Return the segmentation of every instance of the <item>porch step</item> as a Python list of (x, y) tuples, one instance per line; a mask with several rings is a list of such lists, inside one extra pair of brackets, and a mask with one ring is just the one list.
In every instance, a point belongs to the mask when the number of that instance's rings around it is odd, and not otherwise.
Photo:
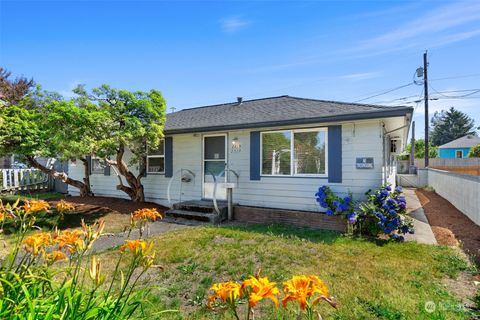
[(227, 213), (228, 209), (227, 202), (223, 201), (218, 201), (217, 204), (220, 214), (217, 213), (213, 204), (213, 201), (203, 200), (197, 201), (194, 200), (190, 201), (186, 201), (177, 203), (173, 205), (173, 209), (166, 211), (166, 217), (185, 219), (211, 223), (219, 223), (227, 219)]
[(194, 220), (204, 222), (213, 223), (217, 223), (221, 222), (220, 215), (213, 213), (206, 213), (182, 210), (172, 209), (173, 210), (168, 210), (166, 213), (167, 217), (178, 218), (180, 218), (190, 220)]

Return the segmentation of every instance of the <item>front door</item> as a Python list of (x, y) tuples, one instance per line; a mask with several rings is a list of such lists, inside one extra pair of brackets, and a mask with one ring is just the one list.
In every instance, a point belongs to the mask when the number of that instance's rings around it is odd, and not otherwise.
[(216, 195), (216, 200), (226, 200), (226, 190), (224, 185), (226, 176), (225, 171), (227, 163), (227, 154), (226, 135), (217, 135), (213, 136), (204, 136), (203, 141), (203, 198), (208, 199), (213, 199), (213, 196), (215, 184), (215, 178), (217, 182)]

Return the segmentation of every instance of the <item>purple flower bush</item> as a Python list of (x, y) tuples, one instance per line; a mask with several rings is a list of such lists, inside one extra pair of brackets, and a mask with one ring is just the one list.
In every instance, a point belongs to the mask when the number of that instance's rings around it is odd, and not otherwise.
[(388, 235), (392, 240), (403, 241), (404, 239), (403, 234), (414, 232), (411, 219), (406, 214), (406, 200), (402, 193), (402, 187), (397, 187), (392, 191), (392, 187), (388, 185), (379, 189), (367, 192), (367, 201), (361, 204), (357, 221), (357, 227), (361, 233), (376, 236), (383, 234)]
[(315, 196), (317, 201), (321, 207), (326, 209), (325, 213), (329, 216), (337, 215), (341, 215), (345, 216), (347, 220), (350, 224), (354, 224), (357, 220), (358, 214), (354, 210), (354, 204), (351, 195), (342, 198), (338, 196), (327, 186), (321, 186)]
[(357, 211), (355, 207), (351, 194), (343, 198), (338, 196), (327, 186), (321, 186), (315, 196), (317, 201), (321, 207), (326, 209), (325, 214), (329, 216), (340, 215), (344, 217), (350, 226), (349, 229), (356, 233), (373, 236), (378, 236), (382, 234), (388, 235), (393, 240), (400, 241), (404, 240), (403, 234), (414, 232), (411, 219), (406, 214), (406, 200), (402, 192), (402, 187), (396, 187), (393, 191), (391, 186), (387, 185), (376, 190), (367, 192), (367, 201), (359, 204)]

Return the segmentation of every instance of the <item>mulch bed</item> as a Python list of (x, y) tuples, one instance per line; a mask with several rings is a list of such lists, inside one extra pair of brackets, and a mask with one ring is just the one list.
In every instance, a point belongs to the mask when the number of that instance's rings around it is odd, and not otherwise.
[[(75, 196), (73, 197), (67, 197), (66, 199), (67, 201), (82, 206), (76, 206), (76, 210), (81, 209), (82, 213), (95, 212), (103, 211), (105, 214), (105, 211), (114, 211), (125, 214), (129, 214), (133, 212), (138, 209), (145, 208), (156, 208), (160, 213), (164, 213), (168, 208), (162, 206), (155, 203), (147, 202), (142, 203), (134, 202), (124, 199), (109, 197), (81, 197)], [(54, 202), (59, 199), (49, 199), (49, 202)]]
[(471, 256), (475, 263), (480, 266), (480, 226), (478, 226), (449, 202), (434, 192), (427, 191), (422, 189), (417, 189), (416, 193), (422, 205), (433, 232), (439, 244), (448, 245), (457, 245), (459, 240), (464, 251)]

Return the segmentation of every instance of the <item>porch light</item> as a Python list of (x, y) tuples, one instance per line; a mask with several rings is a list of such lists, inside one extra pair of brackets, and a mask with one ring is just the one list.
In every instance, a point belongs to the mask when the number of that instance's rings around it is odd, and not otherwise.
[(236, 137), (232, 139), (232, 145), (236, 147), (239, 146), (239, 141), (238, 137)]

